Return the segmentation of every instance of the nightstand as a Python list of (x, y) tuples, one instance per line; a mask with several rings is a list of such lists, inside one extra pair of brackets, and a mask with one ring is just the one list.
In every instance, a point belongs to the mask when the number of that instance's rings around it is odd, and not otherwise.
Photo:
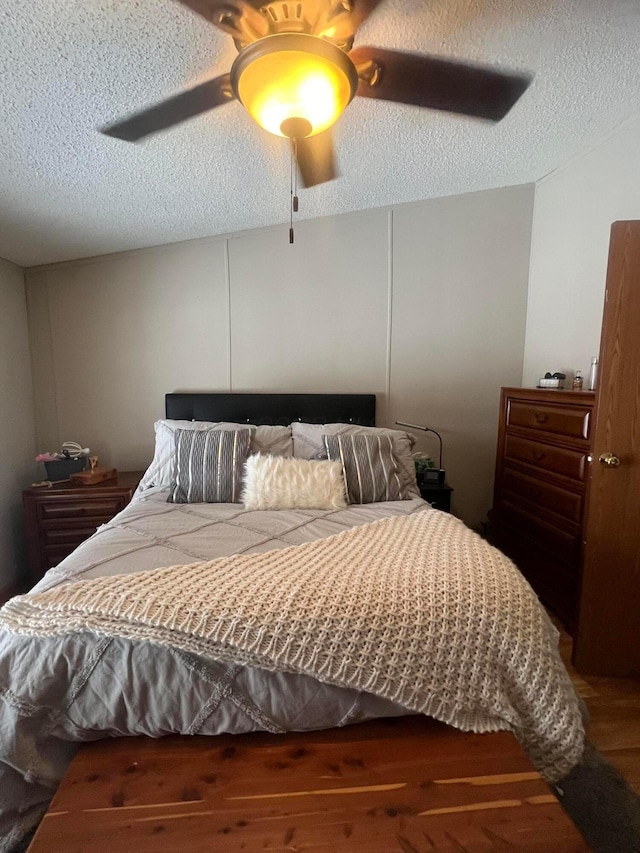
[(23, 505), (29, 569), (29, 580), (33, 585), (51, 568), (57, 565), (81, 543), (94, 533), (98, 526), (108, 521), (128, 504), (144, 472), (119, 472), (115, 478), (94, 486), (80, 486), (67, 482), (54, 483), (51, 487), (28, 488), (23, 493)]
[(452, 488), (445, 484), (439, 484), (425, 483), (419, 485), (419, 490), (422, 498), (429, 503), (435, 508), (444, 511), (449, 512), (450, 508)]

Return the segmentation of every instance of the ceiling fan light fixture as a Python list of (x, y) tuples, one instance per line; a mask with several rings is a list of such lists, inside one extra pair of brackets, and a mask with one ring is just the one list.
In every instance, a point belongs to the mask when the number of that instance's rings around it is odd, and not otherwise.
[(354, 64), (340, 48), (318, 37), (305, 34), (283, 33), (262, 38), (246, 47), (235, 60), (230, 73), (231, 85), (235, 95), (259, 125), (275, 135), (300, 138), (319, 134), (335, 123), (354, 96), (359, 81)]

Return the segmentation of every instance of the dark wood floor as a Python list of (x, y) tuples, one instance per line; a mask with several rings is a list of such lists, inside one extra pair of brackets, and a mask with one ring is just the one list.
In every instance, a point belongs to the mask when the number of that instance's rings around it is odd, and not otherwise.
[(554, 619), (561, 632), (560, 651), (579, 694), (586, 702), (591, 718), (588, 734), (590, 740), (598, 749), (624, 776), (638, 794), (640, 794), (640, 677), (628, 679), (579, 675), (571, 663), (572, 639)]

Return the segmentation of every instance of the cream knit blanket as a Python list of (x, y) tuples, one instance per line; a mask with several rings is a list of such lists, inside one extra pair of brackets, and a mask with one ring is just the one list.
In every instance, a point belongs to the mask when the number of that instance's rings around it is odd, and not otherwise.
[(188, 565), (81, 581), (46, 592), (16, 597), (0, 611), (0, 626), (19, 634), (49, 636), (85, 631), (168, 645), (220, 660), (314, 676), (320, 681), (374, 693), (459, 728), (479, 732), (511, 730), (520, 741), (535, 765), (551, 783), (565, 776), (581, 757), (585, 737), (577, 698), (557, 651), (556, 633), (527, 583), (509, 560), (449, 514), (422, 511), (409, 516), (384, 519), (321, 540), (260, 554), (239, 555)]

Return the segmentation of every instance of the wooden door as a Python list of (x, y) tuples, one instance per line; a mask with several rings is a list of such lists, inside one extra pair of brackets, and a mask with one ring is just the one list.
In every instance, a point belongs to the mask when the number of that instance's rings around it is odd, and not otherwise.
[[(586, 516), (584, 558), (578, 627), (574, 651), (574, 663), (580, 671), (593, 674), (626, 676), (640, 673), (640, 221), (614, 223), (612, 228), (600, 353), (600, 369), (596, 405), (597, 415)], [(619, 459), (619, 466), (605, 464), (599, 457), (608, 453)]]

